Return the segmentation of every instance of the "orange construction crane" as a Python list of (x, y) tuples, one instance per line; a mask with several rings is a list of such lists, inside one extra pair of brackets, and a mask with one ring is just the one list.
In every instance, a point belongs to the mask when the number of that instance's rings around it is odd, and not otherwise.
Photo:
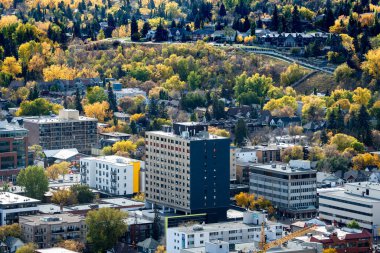
[(306, 227), (294, 232), (274, 241), (267, 243), (266, 244), (265, 233), (265, 224), (263, 221), (261, 231), (261, 236), (259, 244), (259, 252), (264, 253), (269, 249), (279, 246), (288, 241), (294, 238), (305, 235), (307, 233), (312, 232), (316, 225), (311, 225), (313, 226)]

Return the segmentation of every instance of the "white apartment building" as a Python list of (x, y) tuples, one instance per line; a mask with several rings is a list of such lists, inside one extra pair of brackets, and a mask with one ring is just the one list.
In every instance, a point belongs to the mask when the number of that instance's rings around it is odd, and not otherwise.
[(380, 183), (364, 182), (359, 182), (357, 183), (347, 183), (343, 190), (324, 192), (319, 192), (319, 217), (324, 220), (345, 224), (353, 220), (357, 221), (361, 227), (370, 230), (374, 229), (376, 235), (380, 226)]
[(316, 170), (312, 170), (310, 167), (310, 161), (294, 160), (287, 164), (280, 163), (278, 164), (263, 164), (251, 165), (250, 172), (250, 192), (255, 194), (257, 196), (262, 196), (271, 201), (274, 206), (285, 216), (297, 218), (309, 218), (314, 217), (317, 211), (316, 206), (316, 197), (317, 193), (316, 180)]
[(266, 221), (265, 230), (265, 234), (267, 238), (267, 241), (272, 241), (281, 238), (283, 234), (283, 226), (279, 223), (274, 223), (266, 220), (266, 214), (256, 211), (252, 212), (248, 210), (244, 215), (243, 221), (231, 222), (224, 222), (201, 225), (187, 226), (168, 228), (166, 239), (167, 252), (174, 253), (180, 253), (182, 249), (185, 249), (201, 247), (205, 247), (206, 243), (214, 241), (222, 241), (230, 243), (246, 243), (255, 241), (258, 242), (260, 241), (262, 222)]
[(256, 149), (247, 147), (243, 147), (245, 148), (241, 148), (236, 151), (236, 158), (239, 162), (252, 163), (257, 163), (258, 159), (256, 153)]
[(0, 225), (7, 225), (19, 222), (19, 217), (22, 216), (37, 214), (38, 210), (37, 204), (41, 202), (39, 200), (11, 193), (5, 192), (0, 192)]
[(117, 156), (104, 156), (100, 157), (88, 157), (80, 159), (81, 173), (81, 182), (88, 185), (90, 187), (102, 191), (116, 195), (131, 195), (140, 192), (140, 169), (144, 167), (144, 162), (138, 160)]

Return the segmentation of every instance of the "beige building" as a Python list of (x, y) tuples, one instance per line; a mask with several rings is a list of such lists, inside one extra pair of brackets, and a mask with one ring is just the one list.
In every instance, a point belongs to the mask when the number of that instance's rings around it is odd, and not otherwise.
[(97, 144), (97, 119), (87, 117), (79, 116), (79, 111), (64, 109), (59, 111), (59, 116), (28, 117), (24, 118), (24, 126), (29, 132), (28, 144), (33, 145), (37, 144), (48, 150), (77, 148), (80, 153), (90, 154), (93, 146)]
[(58, 242), (62, 240), (76, 240), (84, 243), (85, 241), (87, 228), (85, 222), (85, 218), (82, 216), (70, 214), (55, 214), (52, 216), (44, 216), (40, 215), (19, 217), (19, 223), (21, 227), (22, 235), (26, 242), (33, 242), (37, 244), (39, 248), (46, 248), (54, 246)]

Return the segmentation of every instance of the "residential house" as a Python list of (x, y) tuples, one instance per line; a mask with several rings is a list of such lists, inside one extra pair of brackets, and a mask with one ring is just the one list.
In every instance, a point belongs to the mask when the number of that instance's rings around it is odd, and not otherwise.
[(5, 241), (5, 243), (7, 246), (9, 251), (7, 252), (11, 253), (15, 253), (17, 250), (19, 248), (23, 246), (24, 246), (24, 244), (22, 240), (18, 238), (14, 237), (8, 236)]
[(191, 39), (191, 37), (192, 33), (184, 28), (169, 28), (168, 31), (168, 37), (169, 41), (187, 41)]
[(344, 184), (344, 180), (331, 173), (323, 172), (317, 172), (317, 187), (334, 187), (341, 186)]

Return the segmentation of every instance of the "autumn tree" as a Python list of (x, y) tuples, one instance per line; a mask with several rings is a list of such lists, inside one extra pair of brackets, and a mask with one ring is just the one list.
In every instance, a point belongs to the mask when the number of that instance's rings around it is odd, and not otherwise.
[(8, 225), (4, 225), (0, 227), (0, 239), (4, 241), (7, 237), (11, 237), (20, 238), (21, 236), (21, 228), (19, 224), (15, 223), (14, 224)]
[(117, 209), (109, 208), (99, 208), (101, 209), (91, 211), (87, 213), (86, 219), (87, 229), (88, 227), (87, 238), (88, 242), (92, 244), (95, 252), (103, 252), (107, 250), (112, 248), (120, 237), (127, 231), (127, 225), (125, 221), (127, 217), (127, 213), (123, 211)]
[(305, 74), (305, 70), (297, 64), (291, 64), (293, 65), (289, 65), (285, 72), (281, 73), (280, 80), (281, 78), (281, 84), (287, 86), (288, 86), (294, 83), (302, 78)]
[(69, 171), (70, 163), (65, 161), (64, 161), (57, 164), (54, 164), (50, 166), (46, 169), (46, 173), (49, 179), (56, 180), (60, 176), (63, 178), (65, 175), (69, 173)]
[(58, 247), (62, 248), (76, 252), (82, 252), (84, 250), (85, 246), (82, 242), (80, 242), (73, 240), (65, 240), (58, 242), (56, 245), (56, 247)]
[(380, 80), (380, 48), (376, 48), (378, 49), (370, 50), (369, 50), (365, 56), (366, 59), (367, 60), (362, 63), (362, 69), (372, 76), (374, 79), (379, 80)]
[(296, 160), (303, 159), (304, 155), (303, 149), (302, 146), (292, 146), (294, 147), (289, 147), (284, 150), (281, 154), (281, 158), (283, 162), (288, 162), (291, 160)]
[(109, 112), (109, 103), (105, 101), (101, 102), (96, 102), (92, 104), (85, 105), (84, 108), (85, 115), (88, 117), (94, 118), (98, 119), (99, 122), (104, 122), (105, 120), (105, 119), (110, 117)]
[(66, 65), (50, 65), (50, 66), (43, 69), (43, 73), (44, 79), (46, 82), (56, 80), (62, 79), (65, 80), (73, 80), (76, 76), (76, 70)]
[(16, 253), (35, 253), (36, 248), (37, 250), (37, 245), (33, 243), (27, 243), (16, 250)]
[(75, 194), (69, 189), (60, 189), (54, 192), (53, 193), (51, 201), (56, 204), (60, 205), (62, 211), (63, 207), (63, 206), (76, 204), (77, 202), (77, 200)]
[(22, 71), (21, 64), (17, 61), (15, 57), (6, 57), (3, 62), (1, 69), (1, 71), (14, 77), (21, 73)]
[(43, 168), (38, 166), (29, 166), (25, 169), (21, 170), (17, 177), (17, 184), (24, 187), (25, 188), (26, 196), (33, 198), (35, 198), (41, 200), (46, 192), (48, 191), (48, 186), (49, 184), (47, 176), (46, 176)]
[(112, 145), (112, 149), (113, 153), (130, 153), (135, 151), (137, 147), (132, 141), (128, 140), (122, 140), (124, 141), (119, 141), (115, 143)]

